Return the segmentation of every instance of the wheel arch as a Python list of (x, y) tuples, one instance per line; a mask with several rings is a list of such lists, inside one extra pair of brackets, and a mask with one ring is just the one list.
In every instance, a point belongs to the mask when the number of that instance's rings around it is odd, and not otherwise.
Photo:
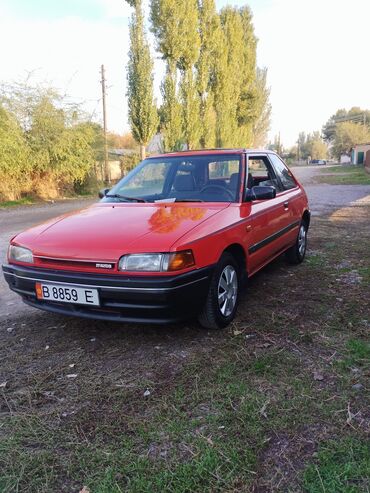
[(229, 253), (233, 256), (237, 263), (240, 269), (240, 273), (243, 281), (247, 276), (247, 260), (246, 253), (244, 249), (241, 244), (237, 243), (233, 243), (228, 246), (222, 253)]
[(302, 216), (302, 222), (303, 220), (306, 224), (307, 225), (307, 229), (308, 229), (310, 225), (310, 221), (311, 215), (309, 211), (307, 210), (305, 210)]

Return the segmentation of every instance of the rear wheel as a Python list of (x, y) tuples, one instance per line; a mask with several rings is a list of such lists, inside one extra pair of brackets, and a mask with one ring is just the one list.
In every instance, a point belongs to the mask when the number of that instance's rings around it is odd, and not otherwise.
[(308, 228), (306, 222), (302, 220), (299, 230), (296, 242), (292, 247), (287, 250), (286, 255), (289, 262), (293, 264), (299, 264), (304, 260), (306, 252), (307, 244), (307, 234)]
[(227, 252), (222, 255), (215, 269), (211, 282), (206, 302), (198, 318), (201, 325), (208, 329), (221, 329), (227, 326), (233, 319), (236, 313), (239, 293), (240, 277), (240, 270), (238, 265), (233, 256)]

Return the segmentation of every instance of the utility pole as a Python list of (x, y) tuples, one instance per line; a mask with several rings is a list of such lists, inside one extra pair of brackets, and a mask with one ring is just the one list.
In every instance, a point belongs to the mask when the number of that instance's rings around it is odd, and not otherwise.
[(300, 141), (298, 138), (297, 143), (297, 155), (298, 165), (300, 161)]
[(105, 70), (104, 65), (101, 65), (101, 78), (102, 92), (103, 114), (103, 121), (104, 143), (104, 178), (107, 185), (110, 185), (111, 180), (110, 179), (110, 174), (108, 158), (107, 130), (106, 106), (106, 87)]

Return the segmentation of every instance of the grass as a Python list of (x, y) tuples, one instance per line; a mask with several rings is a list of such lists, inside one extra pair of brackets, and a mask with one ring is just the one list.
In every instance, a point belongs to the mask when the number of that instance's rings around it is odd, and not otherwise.
[[(369, 321), (368, 286), (364, 281), (352, 285), (346, 276), (353, 270), (365, 273), (369, 258), (370, 227), (366, 215), (340, 220), (313, 217), (307, 261), (298, 267), (290, 267), (282, 260), (275, 262), (251, 280), (241, 302), (238, 318), (228, 330), (214, 333), (201, 330), (193, 323), (165, 328), (122, 327), (30, 313), (25, 327), (14, 316), (15, 328), (10, 332), (4, 330), (0, 350), (2, 381), (8, 380), (7, 386), (1, 389), (0, 460), (0, 492), (5, 493), (20, 492), (35, 493), (80, 491), (85, 484), (92, 493), (185, 493), (269, 491), (347, 493), (367, 491), (369, 450), (365, 440), (369, 405), (367, 391), (369, 354), (368, 335)], [(77, 373), (75, 380), (66, 378), (67, 373)], [(352, 388), (357, 383), (364, 385), (362, 391)], [(10, 319), (4, 325), (5, 329), (13, 323)]]
[(369, 491), (370, 465), (370, 446), (367, 441), (353, 438), (343, 440), (326, 442), (321, 445), (314, 463), (309, 465), (304, 472), (303, 485), (307, 493), (359, 493)]
[(16, 206), (29, 205), (33, 204), (34, 202), (35, 201), (31, 198), (27, 197), (17, 200), (9, 201), (0, 201), (0, 208), (7, 208)]
[(370, 185), (370, 174), (365, 170), (364, 166), (352, 165), (342, 165), (338, 166), (334, 166), (329, 168), (325, 168), (321, 170), (322, 174), (316, 178), (320, 183), (335, 184), (341, 184), (345, 185), (349, 184), (358, 185)]

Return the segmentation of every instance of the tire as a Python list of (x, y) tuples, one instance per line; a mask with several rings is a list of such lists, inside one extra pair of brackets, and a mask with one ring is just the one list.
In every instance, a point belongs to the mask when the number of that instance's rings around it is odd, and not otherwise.
[(306, 221), (302, 221), (299, 230), (295, 244), (290, 248), (286, 252), (286, 257), (289, 263), (294, 264), (300, 264), (304, 260), (306, 252), (307, 246), (307, 235), (308, 229)]
[(237, 309), (240, 285), (240, 268), (232, 255), (226, 252), (222, 255), (216, 267), (212, 277), (206, 302), (198, 318), (199, 322), (204, 328), (216, 330), (224, 328), (234, 319)]

